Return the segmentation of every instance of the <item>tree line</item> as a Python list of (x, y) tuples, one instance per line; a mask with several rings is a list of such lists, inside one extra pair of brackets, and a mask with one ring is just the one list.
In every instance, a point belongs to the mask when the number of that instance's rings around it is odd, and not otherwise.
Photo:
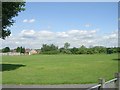
[[(15, 50), (14, 48), (15, 52), (24, 53), (25, 53), (25, 47), (24, 49), (21, 45), (21, 47), (17, 47)], [(3, 53), (12, 52), (14, 52), (8, 47), (6, 47), (1, 50)]]
[(67, 41), (64, 45), (64, 47), (58, 48), (58, 46), (56, 46), (53, 44), (49, 45), (45, 44), (42, 45), (41, 52), (43, 54), (99, 54), (106, 53), (107, 54), (118, 53), (120, 50), (119, 51), (120, 48), (116, 47), (112, 47), (106, 48), (108, 47), (98, 46), (90, 47), (88, 48), (83, 45), (82, 46), (78, 48), (74, 47), (72, 48), (68, 48), (70, 47), (70, 43), (67, 43)]
[[(107, 53), (105, 54), (119, 53), (120, 52), (120, 48), (116, 47), (108, 47), (98, 46), (90, 47), (88, 48), (83, 45), (78, 48), (75, 47), (71, 48), (70, 47), (70, 43), (66, 42), (63, 47), (59, 48), (59, 47), (53, 44), (47, 45), (49, 44), (43, 44), (41, 48), (37, 50), (41, 51), (40, 52), (40, 54), (100, 54), (105, 53), (103, 54)], [(25, 47), (24, 49), (21, 45), (21, 47), (16, 47), (18, 48), (14, 49), (16, 52), (25, 53)], [(9, 47), (6, 47), (2, 49), (2, 52), (6, 53), (4, 52), (10, 52), (11, 51)]]

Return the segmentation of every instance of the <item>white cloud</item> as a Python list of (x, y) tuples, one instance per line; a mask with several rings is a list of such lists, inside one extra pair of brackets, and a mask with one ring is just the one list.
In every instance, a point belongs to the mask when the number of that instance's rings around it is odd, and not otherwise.
[(72, 30), (68, 31), (68, 34), (76, 34), (81, 32), (82, 30), (81, 31), (77, 30)]
[(35, 22), (35, 19), (31, 19), (30, 18), (29, 23)]
[(33, 30), (22, 30), (20, 34), (21, 37), (26, 38), (31, 38), (35, 37), (35, 31)]
[(36, 32), (36, 38), (41, 41), (43, 42), (47, 42), (55, 38), (55, 36), (54, 32), (49, 31), (45, 30), (40, 31)]
[(85, 27), (91, 27), (93, 25), (89, 24), (85, 24)]
[(40, 31), (38, 32), (39, 36), (46, 37), (44, 38), (48, 37), (52, 37), (54, 33), (49, 31), (43, 30), (44, 31)]
[(58, 32), (55, 34), (59, 37), (57, 38), (66, 38), (70, 36), (65, 32)]
[(117, 39), (118, 38), (118, 34), (116, 33), (112, 33), (112, 34), (104, 36), (104, 39)]
[(26, 35), (31, 35), (35, 34), (35, 31), (33, 30), (23, 30), (22, 29), (21, 34)]
[(26, 19), (24, 19), (23, 22), (28, 22), (28, 20)]
[(23, 22), (26, 23), (31, 23), (35, 22), (35, 19), (24, 19)]
[(93, 34), (97, 32), (99, 30), (71, 30), (67, 32), (68, 34), (73, 35), (82, 35)]
[(21, 42), (17, 41), (14, 43), (18, 44)]
[(96, 30), (72, 30), (61, 32), (54, 32), (46, 30), (39, 31), (31, 30), (23, 30), (18, 34), (20, 35), (15, 36), (13, 35), (6, 39), (7, 40), (2, 40), (3, 44), (3, 46), (10, 46), (12, 48), (16, 48), (18, 46), (23, 46), (27, 48), (40, 48), (44, 43), (48, 44), (52, 44), (52, 43), (59, 46), (60, 47), (62, 47), (63, 46), (65, 42), (69, 42), (71, 45), (71, 47), (81, 47), (79, 46), (84, 45), (88, 47), (92, 45), (93, 46), (97, 45), (110, 46), (117, 46), (118, 32), (112, 32), (104, 35), (100, 35), (96, 32), (98, 32), (97, 28)]

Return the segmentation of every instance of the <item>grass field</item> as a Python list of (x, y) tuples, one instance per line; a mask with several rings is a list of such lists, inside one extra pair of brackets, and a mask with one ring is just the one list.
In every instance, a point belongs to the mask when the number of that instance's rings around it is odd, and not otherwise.
[(2, 72), (3, 78), (2, 77), (3, 84), (44, 84), (78, 84), (93, 83), (97, 83), (99, 78), (104, 78), (107, 80), (111, 79), (114, 77), (114, 73), (117, 72), (118, 68), (117, 54), (113, 54), (107, 55), (108, 54), (105, 54), (101, 55), (40, 55), (22, 56), (3, 56), (2, 59), (3, 68)]

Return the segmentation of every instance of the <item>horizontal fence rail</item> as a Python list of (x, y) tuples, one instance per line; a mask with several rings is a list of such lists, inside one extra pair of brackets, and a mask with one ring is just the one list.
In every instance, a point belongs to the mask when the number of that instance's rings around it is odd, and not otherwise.
[(105, 89), (106, 84), (108, 84), (114, 82), (114, 86), (115, 90), (120, 90), (120, 73), (115, 73), (115, 78), (111, 80), (105, 82), (105, 79), (101, 79), (103, 78), (99, 79), (99, 84), (89, 88), (86, 90), (103, 90), (104, 87)]
[(86, 90), (91, 90), (97, 88), (98, 88), (102, 85), (100, 84), (97, 85), (92, 87)]
[(106, 82), (104, 83), (107, 84), (113, 82), (114, 82), (118, 79), (116, 78), (113, 79)]

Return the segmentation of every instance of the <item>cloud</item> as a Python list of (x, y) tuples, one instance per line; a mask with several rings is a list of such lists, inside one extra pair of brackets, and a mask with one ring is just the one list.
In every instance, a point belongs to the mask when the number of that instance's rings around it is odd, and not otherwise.
[(56, 34), (58, 38), (65, 38), (70, 37), (68, 36), (70, 35), (65, 32), (57, 32)]
[(76, 35), (74, 36), (79, 35), (84, 35), (93, 34), (97, 32), (99, 30), (95, 29), (97, 30), (89, 30), (91, 31), (85, 30), (71, 30), (67, 32), (67, 33), (71, 35)]
[(35, 19), (24, 19), (23, 22), (26, 23), (31, 23), (35, 22)]
[(26, 19), (24, 19), (23, 22), (28, 22), (28, 20)]
[(54, 34), (55, 33), (45, 30), (41, 31), (39, 31), (38, 34), (38, 36), (46, 38), (47, 37), (52, 37)]
[(35, 19), (31, 19), (30, 18), (29, 23), (35, 22)]
[(16, 48), (18, 46), (23, 46), (27, 48), (39, 48), (43, 45), (41, 44), (52, 44), (52, 43), (60, 47), (64, 47), (63, 46), (65, 42), (69, 42), (71, 45), (71, 47), (81, 47), (79, 46), (84, 45), (88, 47), (92, 45), (93, 46), (100, 45), (109, 47), (107, 46), (117, 46), (118, 44), (117, 45), (118, 41), (117, 43), (118, 37), (118, 32), (113, 32), (106, 34), (101, 35), (97, 33), (99, 32), (98, 29), (94, 29), (96, 30), (72, 30), (61, 32), (54, 32), (46, 30), (37, 31), (35, 30), (22, 30), (19, 34), (15, 36), (13, 35), (6, 39), (7, 40), (2, 40), (3, 44), (3, 46), (10, 46), (12, 48)]
[(34, 38), (35, 36), (35, 31), (33, 30), (22, 30), (20, 34), (21, 37), (26, 38)]
[(91, 27), (93, 25), (89, 24), (85, 24), (85, 27)]
[(104, 36), (104, 39), (117, 39), (117, 35), (118, 34), (114, 33), (106, 36)]

